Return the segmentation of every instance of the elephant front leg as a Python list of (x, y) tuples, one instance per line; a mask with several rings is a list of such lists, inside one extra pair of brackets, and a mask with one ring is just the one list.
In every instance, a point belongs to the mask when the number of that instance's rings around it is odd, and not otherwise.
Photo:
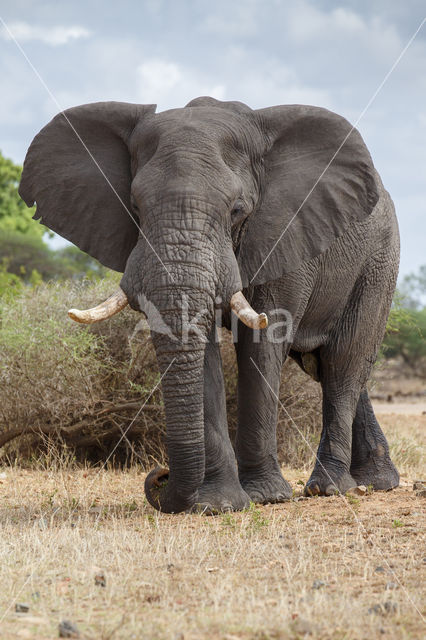
[(244, 509), (249, 506), (250, 499), (246, 492), (242, 489), (238, 477), (235, 455), (229, 438), (226, 409), (226, 399), (222, 365), (219, 345), (216, 341), (216, 331), (214, 331), (206, 347), (204, 371), (204, 414), (205, 436), (205, 474), (204, 481), (198, 492), (195, 509), (210, 514), (219, 512)]
[(260, 334), (258, 343), (254, 342), (253, 332), (240, 324), (236, 348), (239, 374), (238, 385), (238, 426), (236, 448), (240, 483), (253, 502), (266, 504), (286, 501), (292, 497), (292, 488), (282, 476), (277, 456), (276, 432), (278, 397), (283, 357), (283, 345), (268, 342), (264, 333)]
[(338, 369), (326, 362), (321, 361), (321, 381), (323, 393), (323, 427), (314, 469), (305, 487), (305, 496), (322, 495), (329, 496), (338, 493), (344, 493), (358, 484), (350, 473), (352, 438), (352, 427), (359, 391), (357, 387), (354, 391), (354, 384), (346, 378), (342, 369)]

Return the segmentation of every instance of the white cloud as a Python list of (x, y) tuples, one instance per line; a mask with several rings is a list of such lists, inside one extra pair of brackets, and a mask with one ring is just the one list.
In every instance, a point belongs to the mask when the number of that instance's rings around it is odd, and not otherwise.
[(366, 29), (366, 25), (363, 19), (357, 14), (349, 9), (340, 7), (328, 12), (320, 9), (308, 2), (302, 2), (293, 4), (288, 12), (285, 24), (287, 30), (293, 39), (299, 42), (307, 42), (314, 38), (319, 37), (323, 40), (325, 35), (328, 39), (337, 33), (346, 37), (349, 35), (362, 33)]
[(14, 22), (8, 25), (8, 30), (4, 25), (0, 31), (1, 36), (6, 40), (11, 40), (13, 36), (18, 42), (37, 41), (53, 46), (57, 46), (66, 44), (70, 41), (82, 38), (88, 38), (92, 33), (86, 28), (79, 26), (55, 26), (51, 27), (30, 25), (24, 22)]
[(323, 11), (313, 4), (303, 1), (292, 4), (289, 8), (284, 27), (295, 47), (307, 47), (311, 49), (321, 46), (322, 52), (326, 51), (328, 55), (340, 49), (343, 61), (349, 52), (357, 52), (361, 60), (370, 58), (375, 66), (379, 62), (392, 63), (405, 44), (401, 39), (394, 25), (386, 22), (383, 15), (366, 18), (348, 8), (339, 7), (329, 11)]
[(235, 37), (239, 39), (242, 37), (253, 37), (258, 31), (257, 13), (261, 4), (258, 0), (244, 0), (244, 3), (232, 2), (226, 3), (226, 7), (217, 7), (212, 3), (210, 12), (201, 23), (200, 28), (200, 32), (212, 34), (221, 37)]
[(183, 79), (182, 73), (178, 65), (171, 62), (159, 60), (151, 60), (141, 64), (137, 70), (140, 77), (142, 91), (152, 92), (158, 96), (165, 95), (175, 88)]
[(159, 110), (182, 106), (198, 95), (209, 95), (218, 99), (225, 99), (226, 86), (207, 81), (199, 72), (167, 60), (154, 58), (145, 61), (137, 67), (139, 90), (139, 99), (144, 103), (158, 103)]
[(263, 54), (262, 59), (255, 60), (249, 47), (231, 47), (226, 52), (224, 57), (232, 74), (228, 81), (228, 86), (232, 88), (232, 94), (227, 98), (245, 102), (253, 109), (279, 104), (301, 103), (306, 104), (317, 104), (329, 108), (333, 107), (332, 99), (327, 90), (301, 78), (294, 66), (285, 62), (277, 56)]

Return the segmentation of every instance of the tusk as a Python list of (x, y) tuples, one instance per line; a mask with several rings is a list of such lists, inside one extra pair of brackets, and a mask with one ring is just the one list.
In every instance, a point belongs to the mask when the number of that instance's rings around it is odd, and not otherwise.
[(127, 296), (121, 288), (120, 288), (106, 300), (95, 307), (87, 310), (71, 309), (68, 312), (69, 317), (75, 321), (80, 323), (89, 324), (102, 320), (107, 319), (119, 312), (127, 306), (128, 302)]
[(268, 319), (266, 313), (258, 313), (254, 311), (240, 290), (232, 296), (230, 303), (231, 308), (240, 320), (247, 326), (253, 329), (265, 329), (268, 325)]

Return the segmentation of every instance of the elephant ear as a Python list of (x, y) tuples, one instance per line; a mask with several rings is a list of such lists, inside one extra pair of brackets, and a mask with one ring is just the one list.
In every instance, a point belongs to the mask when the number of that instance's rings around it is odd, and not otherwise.
[(19, 194), (29, 207), (38, 204), (34, 217), (106, 266), (119, 271), (124, 271), (126, 261), (138, 238), (138, 221), (130, 216), (131, 161), (128, 143), (135, 126), (147, 115), (155, 112), (155, 105), (140, 105), (116, 102), (99, 102), (71, 108), (59, 114), (39, 132), (32, 142), (25, 159)]
[(327, 250), (335, 239), (343, 234), (351, 224), (359, 223), (371, 213), (378, 199), (374, 167), (369, 153), (359, 133), (343, 118), (325, 109), (294, 105), (256, 110), (259, 124), (269, 141), (264, 160), (264, 173), (259, 204), (248, 218), (237, 256), (244, 286), (260, 284), (296, 270), (302, 264)]

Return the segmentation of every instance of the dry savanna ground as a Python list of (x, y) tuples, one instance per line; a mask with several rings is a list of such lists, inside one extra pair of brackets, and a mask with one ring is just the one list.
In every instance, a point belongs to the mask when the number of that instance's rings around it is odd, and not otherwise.
[[(416, 495), (411, 482), (425, 476), (424, 457), (426, 415), (382, 415), (382, 423), (391, 443), (394, 458), (402, 473), (402, 487), (387, 493), (370, 493), (358, 498), (341, 496), (295, 500), (282, 505), (254, 506), (245, 512), (211, 517), (184, 514), (165, 515), (155, 512), (143, 499), (143, 474), (136, 468), (126, 471), (79, 469), (52, 461), (43, 468), (27, 470), (16, 467), (0, 469), (0, 567), (0, 638), (57, 638), (61, 621), (69, 620), (78, 628), (81, 639), (253, 639), (320, 638), (359, 639), (386, 638), (393, 639), (424, 638), (426, 551), (424, 533), (426, 499)], [(297, 495), (310, 470), (284, 469)]]

